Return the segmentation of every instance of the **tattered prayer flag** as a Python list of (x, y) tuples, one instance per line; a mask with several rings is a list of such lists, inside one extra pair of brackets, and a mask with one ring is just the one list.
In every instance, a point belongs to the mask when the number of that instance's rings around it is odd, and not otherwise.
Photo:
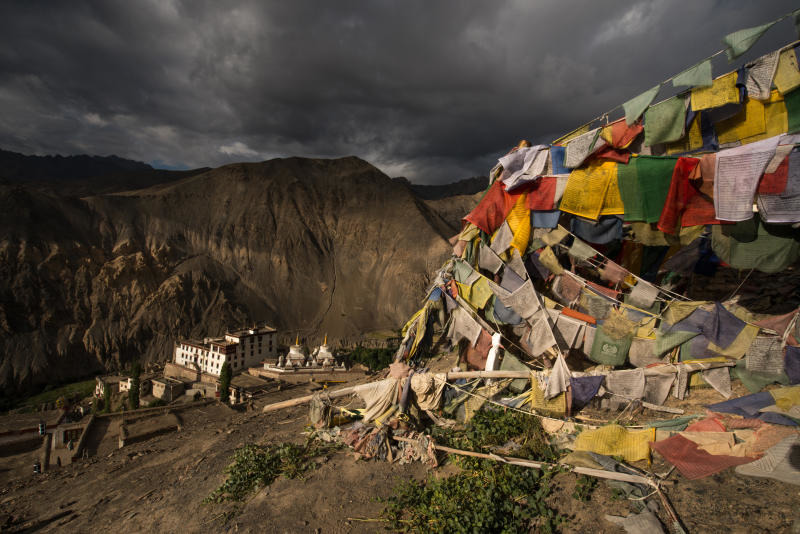
[(738, 114), (715, 125), (719, 142), (722, 144), (734, 142), (763, 133), (766, 131), (765, 111), (765, 107), (763, 103), (754, 99), (748, 99), (746, 104)]
[(629, 100), (623, 104), (623, 109), (625, 113), (625, 119), (627, 124), (630, 125), (634, 123), (644, 112), (652, 102), (654, 100), (660, 89), (661, 85), (660, 84)]
[(553, 141), (552, 145), (563, 145), (575, 138), (588, 132), (590, 128), (590, 124), (586, 124), (569, 133), (554, 141)]
[(556, 275), (563, 274), (564, 270), (552, 250), (548, 245), (542, 251), (539, 256), (539, 261), (552, 272)]
[(675, 96), (651, 107), (646, 111), (644, 128), (645, 132), (645, 146), (651, 146), (656, 144), (676, 141), (683, 137), (684, 133), (686, 110), (686, 102), (684, 97), (680, 96)]
[(796, 53), (793, 47), (783, 51), (780, 55), (776, 72), (773, 81), (778, 90), (782, 95), (790, 92), (800, 86), (800, 71), (797, 60)]
[(732, 61), (749, 50), (761, 36), (777, 22), (777, 20), (758, 26), (744, 29), (733, 32), (725, 36), (722, 40), (723, 44), (727, 46), (726, 53), (729, 61)]
[(769, 100), (773, 79), (777, 68), (780, 55), (779, 51), (774, 51), (760, 58), (748, 69), (746, 82), (747, 94), (750, 99), (765, 100)]
[(601, 136), (611, 146), (619, 149), (628, 147), (643, 130), (643, 126), (639, 123), (628, 125), (624, 119), (620, 119), (604, 127), (601, 131)]
[(591, 257), (597, 255), (597, 251), (587, 244), (581, 240), (576, 237), (574, 240), (572, 245), (568, 251), (568, 254), (574, 258), (580, 260), (586, 260)]
[(639, 280), (630, 293), (630, 303), (641, 308), (648, 308), (652, 306), (658, 296), (659, 290), (651, 284), (643, 280)]
[(691, 91), (691, 108), (695, 111), (720, 107), (726, 104), (733, 103), (739, 103), (739, 91), (736, 85), (738, 74), (734, 71), (715, 79), (711, 87), (696, 88)]
[(564, 161), (564, 166), (568, 168), (574, 168), (579, 167), (588, 156), (597, 149), (605, 145), (605, 141), (600, 136), (600, 128), (596, 128), (588, 132), (573, 139), (566, 145)]
[(717, 156), (714, 186), (714, 202), (717, 218), (721, 220), (734, 221), (743, 221), (753, 218), (752, 201), (759, 181), (766, 167), (774, 155), (780, 138), (776, 137), (719, 152)]
[(541, 239), (546, 245), (554, 246), (560, 243), (570, 233), (562, 227), (557, 227), (559, 228), (554, 229), (541, 237)]
[(574, 444), (574, 451), (590, 451), (600, 454), (623, 457), (625, 461), (631, 462), (650, 459), (650, 451), (649, 442), (655, 440), (655, 429), (650, 429), (635, 431), (631, 431), (619, 425), (612, 424), (595, 429), (585, 430), (579, 434)]
[(712, 68), (711, 59), (707, 59), (684, 71), (673, 78), (672, 83), (674, 87), (682, 86), (705, 87), (709, 87), (713, 84), (712, 73)]

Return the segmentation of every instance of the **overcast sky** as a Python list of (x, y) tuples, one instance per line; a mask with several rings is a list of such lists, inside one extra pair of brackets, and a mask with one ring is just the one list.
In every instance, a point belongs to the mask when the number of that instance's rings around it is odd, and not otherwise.
[[(158, 165), (186, 168), (291, 156), (328, 157), (358, 155), (392, 176), (403, 176), (420, 183), (442, 183), (485, 173), (520, 138), (546, 143), (718, 50), (725, 33), (767, 22), (799, 6), (793, 1), (568, 1), (564, 0), (472, 1), (233, 1), (126, 1), (78, 2), (0, 2), (0, 148), (31, 154), (114, 154)], [(771, 29), (748, 54), (730, 66), (722, 56), (715, 63), (715, 76), (797, 38), (792, 22), (786, 19)]]

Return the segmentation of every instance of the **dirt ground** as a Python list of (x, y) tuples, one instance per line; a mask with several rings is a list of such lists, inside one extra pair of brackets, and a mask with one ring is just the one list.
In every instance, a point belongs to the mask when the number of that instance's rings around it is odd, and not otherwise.
[[(35, 476), (31, 475), (34, 452), (0, 458), (0, 532), (95, 532), (112, 530), (126, 532), (373, 532), (383, 530), (384, 524), (378, 520), (383, 505), (377, 499), (388, 497), (397, 480), (449, 475), (457, 468), (449, 464), (432, 471), (421, 464), (402, 465), (356, 459), (347, 448), (319, 460), (319, 467), (301, 480), (279, 479), (236, 509), (230, 504), (204, 504), (202, 500), (224, 481), (224, 471), (234, 450), (247, 443), (303, 442), (307, 408), (302, 406), (262, 415), (260, 408), (265, 404), (306, 394), (303, 388), (274, 392), (257, 402), (253, 410), (241, 413), (222, 405), (210, 405), (181, 411), (182, 430), (153, 437), (121, 449), (116, 448), (118, 425), (111, 423), (102, 427), (90, 447), (94, 455), (87, 460)], [(796, 532), (800, 521), (800, 488), (775, 481), (744, 477), (731, 470), (697, 481), (689, 481), (673, 470), (665, 490), (688, 532)], [(585, 503), (572, 497), (577, 476), (565, 472), (556, 477), (549, 503), (567, 518), (562, 532), (624, 532), (604, 519), (605, 514), (626, 515), (632, 506), (601, 481)], [(670, 466), (655, 458), (652, 469), (660, 473), (668, 471)]]

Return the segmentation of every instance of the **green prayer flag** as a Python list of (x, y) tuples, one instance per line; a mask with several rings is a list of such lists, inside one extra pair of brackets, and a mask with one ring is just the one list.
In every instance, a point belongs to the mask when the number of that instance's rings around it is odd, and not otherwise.
[(686, 109), (686, 102), (684, 97), (680, 96), (675, 96), (651, 107), (646, 111), (644, 124), (645, 138), (644, 142), (646, 146), (677, 141), (684, 136)]
[(615, 338), (607, 334), (602, 326), (596, 329), (594, 341), (590, 352), (588, 355), (591, 360), (601, 364), (615, 366), (622, 366), (626, 361), (633, 337), (632, 333), (621, 338)]
[[(764, 224), (756, 213), (752, 219), (729, 225), (712, 225), (712, 250), (723, 261), (736, 269), (755, 269), (765, 273), (774, 273), (782, 271), (795, 262), (800, 258), (800, 232), (790, 226), (779, 224)], [(746, 236), (753, 227), (757, 231), (754, 237)], [(741, 231), (746, 228), (748, 232)]]
[(744, 29), (733, 32), (725, 36), (722, 41), (727, 47), (726, 52), (729, 62), (740, 56), (749, 50), (766, 31), (774, 25), (777, 21), (773, 21), (759, 26)]
[(800, 131), (800, 89), (796, 89), (791, 92), (784, 95), (784, 102), (787, 110), (788, 122), (788, 133), (794, 133)]
[(629, 125), (633, 124), (644, 112), (650, 104), (655, 98), (661, 86), (660, 84), (629, 100), (623, 104), (623, 108), (625, 115), (626, 123)]
[(677, 158), (672, 157), (646, 156), (640, 155), (635, 157), (631, 157), (627, 165), (619, 164), (618, 169), (618, 184), (624, 207), (624, 220), (629, 221), (642, 221), (650, 223), (657, 222), (660, 217), (668, 194), (674, 168)]
[(713, 85), (712, 70), (712, 63), (711, 59), (707, 59), (699, 63), (675, 76), (672, 81), (674, 87), (682, 86), (703, 87), (709, 87)]

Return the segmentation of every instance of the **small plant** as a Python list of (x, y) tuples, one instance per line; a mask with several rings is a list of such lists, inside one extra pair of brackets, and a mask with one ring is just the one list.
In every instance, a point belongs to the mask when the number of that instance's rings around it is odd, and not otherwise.
[(318, 465), (312, 460), (338, 447), (334, 444), (326, 444), (318, 442), (311, 442), (305, 445), (298, 445), (290, 443), (262, 446), (254, 444), (248, 444), (236, 450), (232, 458), (232, 462), (225, 470), (227, 480), (204, 501), (220, 503), (227, 501), (239, 502), (257, 488), (267, 486), (282, 475), (289, 479), (300, 478)]
[(597, 479), (585, 476), (579, 476), (576, 482), (576, 486), (572, 496), (577, 500), (584, 502), (588, 501), (592, 493), (597, 486)]

